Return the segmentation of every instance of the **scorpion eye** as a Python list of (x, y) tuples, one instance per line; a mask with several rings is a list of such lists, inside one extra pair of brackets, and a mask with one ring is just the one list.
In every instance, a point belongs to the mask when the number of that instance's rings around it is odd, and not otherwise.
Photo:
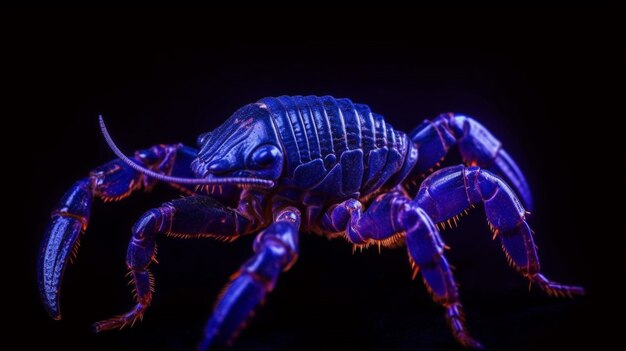
[(200, 147), (202, 147), (210, 137), (211, 136), (211, 132), (205, 132), (207, 133), (200, 134), (197, 138), (197, 145)]
[(278, 159), (280, 158), (281, 153), (279, 149), (275, 146), (270, 144), (266, 144), (258, 147), (253, 151), (251, 158), (251, 165), (255, 167), (266, 167), (274, 163)]

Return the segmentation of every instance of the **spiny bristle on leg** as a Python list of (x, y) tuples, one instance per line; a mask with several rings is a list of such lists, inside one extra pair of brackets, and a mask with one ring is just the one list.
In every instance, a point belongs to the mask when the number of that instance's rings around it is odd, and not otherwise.
[(409, 261), (411, 266), (412, 274), (412, 280), (415, 280), (416, 277), (419, 272), (419, 267), (415, 262), (409, 253)]
[(81, 231), (78, 235), (75, 243), (73, 247), (72, 246), (72, 251), (70, 257), (69, 256), (70, 264), (73, 264), (75, 260), (77, 257), (78, 251), (80, 247), (81, 243), (81, 238), (83, 234), (83, 233), (82, 229)]
[(157, 264), (159, 264), (159, 262), (156, 257), (157, 257), (158, 251), (158, 244), (155, 243), (153, 254), (152, 253), (151, 261)]
[(458, 227), (458, 224), (461, 218), (469, 213), (470, 208), (466, 208), (466, 209), (446, 220), (444, 220), (438, 223), (435, 223), (436, 228), (440, 231), (444, 231), (446, 228), (450, 228), (450, 229)]
[[(406, 234), (404, 232), (400, 232), (382, 240), (369, 240), (362, 244), (353, 244), (352, 249), (353, 255), (357, 249), (361, 252), (375, 245), (378, 249), (378, 253), (382, 253), (382, 247), (389, 248), (397, 248), (403, 246), (405, 243), (405, 238)], [(343, 236), (348, 240), (347, 237)]]
[(487, 219), (487, 222), (491, 232), (493, 233), (493, 239), (495, 239), (499, 233), (499, 230), (493, 225), (489, 219)]
[(152, 293), (154, 293), (155, 289), (155, 280), (154, 276), (152, 272), (148, 270), (149, 282), (149, 291)]
[(169, 232), (165, 232), (166, 236), (179, 239), (195, 239), (208, 238), (220, 241), (227, 243), (231, 243), (240, 237), (237, 235), (221, 235), (208, 233), (198, 234), (193, 234), (195, 235), (181, 233)]
[(496, 229), (491, 231), (493, 232), (492, 240), (495, 240), (499, 234), (499, 230)]
[[(504, 244), (501, 244), (501, 247), (504, 253), (507, 260), (508, 264), (519, 272), (522, 273), (524, 272), (524, 269), (516, 265), (513, 259), (508, 252), (505, 247)], [(495, 235), (494, 238), (495, 240)]]
[(387, 248), (394, 248), (401, 247), (406, 244), (405, 243), (406, 233), (404, 232), (400, 232), (390, 236), (391, 237), (379, 241), (381, 245)]

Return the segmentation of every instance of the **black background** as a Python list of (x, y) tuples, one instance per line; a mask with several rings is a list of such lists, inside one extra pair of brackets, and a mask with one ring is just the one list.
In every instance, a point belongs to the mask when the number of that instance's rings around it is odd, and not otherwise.
[[(123, 332), (91, 333), (91, 323), (131, 308), (130, 289), (126, 287), (124, 258), (131, 225), (144, 211), (178, 195), (165, 187), (115, 204), (97, 203), (77, 261), (66, 273), (62, 302), (64, 321), (50, 321), (38, 300), (36, 281), (38, 246), (51, 208), (72, 182), (113, 157), (99, 134), (96, 115), (103, 113), (116, 140), (126, 152), (157, 143), (194, 143), (196, 135), (217, 126), (237, 108), (265, 96), (288, 94), (328, 94), (368, 104), (397, 128), (407, 131), (440, 112), (457, 111), (476, 117), (498, 136), (525, 172), (535, 195), (536, 208), (531, 219), (545, 273), (554, 280), (585, 285), (590, 296), (573, 300), (549, 298), (534, 290), (528, 293), (527, 282), (508, 266), (497, 241), (491, 241), (482, 209), (475, 210), (455, 229), (444, 234), (466, 308), (470, 329), (490, 350), (541, 349), (607, 345), (620, 328), (605, 317), (623, 313), (622, 274), (605, 283), (594, 274), (612, 273), (618, 261), (609, 236), (619, 234), (592, 228), (600, 221), (611, 220), (596, 192), (621, 193), (623, 186), (612, 184), (604, 175), (604, 160), (618, 141), (609, 137), (613, 121), (623, 117), (624, 71), (624, 31), (623, 8), (539, 9), (493, 10), (485, 9), (370, 11), (366, 13), (292, 10), (288, 17), (265, 12), (167, 11), (5, 11), (2, 25), (4, 105), (2, 143), (7, 204), (18, 211), (4, 217), (4, 318), (11, 323), (8, 336), (26, 347), (78, 349), (191, 349), (198, 341), (217, 294), (232, 272), (251, 254), (251, 237), (228, 245), (210, 241), (160, 240), (159, 265), (154, 267), (157, 292), (143, 323)], [(405, 250), (368, 251), (352, 255), (347, 243), (302, 234), (300, 260), (290, 272), (282, 276), (278, 286), (235, 345), (242, 350), (341, 348), (438, 350), (457, 349), (445, 325), (441, 308), (432, 303), (420, 280), (411, 281)], [(15, 133), (21, 142), (6, 140)], [(17, 331), (33, 336), (17, 337)]]

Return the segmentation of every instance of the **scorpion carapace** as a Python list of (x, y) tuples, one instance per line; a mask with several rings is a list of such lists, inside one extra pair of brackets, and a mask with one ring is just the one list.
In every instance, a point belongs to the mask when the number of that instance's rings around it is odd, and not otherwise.
[[(44, 305), (53, 318), (60, 319), (59, 295), (62, 276), (67, 262), (76, 252), (81, 232), (87, 229), (93, 197), (106, 201), (119, 200), (138, 190), (150, 190), (157, 182), (166, 182), (186, 195), (148, 211), (133, 226), (126, 260), (136, 292), (136, 304), (129, 312), (94, 324), (97, 331), (124, 327), (142, 318), (152, 299), (154, 281), (149, 271), (149, 264), (156, 259), (156, 240), (159, 235), (187, 238), (210, 238), (231, 241), (243, 235), (256, 233), (252, 257), (242, 265), (220, 297), (206, 328), (200, 348), (231, 343), (256, 307), (275, 286), (281, 272), (288, 270), (297, 260), (299, 231), (314, 232), (331, 238), (342, 237), (356, 246), (406, 246), (414, 277), (420, 273), (434, 300), (445, 308), (445, 315), (454, 338), (463, 346), (478, 348), (482, 345), (471, 337), (466, 328), (456, 283), (446, 258), (438, 224), (453, 220), (469, 208), (482, 203), (494, 236), (499, 238), (511, 263), (524, 277), (550, 295), (567, 296), (583, 294), (583, 288), (554, 283), (541, 274), (531, 231), (526, 220), (527, 213), (518, 199), (519, 195), (528, 209), (532, 204), (530, 191), (522, 172), (489, 131), (472, 118), (450, 113), (425, 121), (408, 135), (395, 129), (367, 106), (328, 96), (263, 98), (238, 110), (216, 130), (198, 136), (199, 150), (180, 144), (155, 146), (135, 152), (129, 159), (116, 148), (101, 119), (101, 125), (106, 139), (119, 158), (95, 169), (85, 178), (75, 183), (55, 207), (43, 240), (39, 269), (39, 286)], [(460, 150), (464, 164), (432, 171), (455, 145)]]

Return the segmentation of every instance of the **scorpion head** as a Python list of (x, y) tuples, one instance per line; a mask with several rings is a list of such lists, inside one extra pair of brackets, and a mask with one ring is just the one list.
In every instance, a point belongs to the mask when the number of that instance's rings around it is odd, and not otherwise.
[(244, 188), (249, 187), (266, 188), (274, 186), (282, 171), (282, 155), (277, 136), (268, 112), (263, 105), (253, 104), (241, 108), (222, 125), (212, 132), (200, 135), (198, 139), (201, 149), (191, 166), (197, 178), (188, 178), (172, 176), (159, 173), (138, 164), (123, 153), (116, 145), (112, 139), (101, 115), (99, 120), (102, 133), (109, 146), (118, 157), (132, 169), (156, 180), (172, 183), (203, 186), (228, 185)]
[(231, 177), (254, 178), (275, 181), (281, 176), (283, 165), (283, 157), (280, 145), (268, 111), (261, 104), (250, 104), (238, 110), (223, 124), (211, 132), (201, 134), (197, 140), (200, 151), (197, 158), (192, 162), (192, 169), (198, 178), (208, 178), (218, 179), (222, 177)]

